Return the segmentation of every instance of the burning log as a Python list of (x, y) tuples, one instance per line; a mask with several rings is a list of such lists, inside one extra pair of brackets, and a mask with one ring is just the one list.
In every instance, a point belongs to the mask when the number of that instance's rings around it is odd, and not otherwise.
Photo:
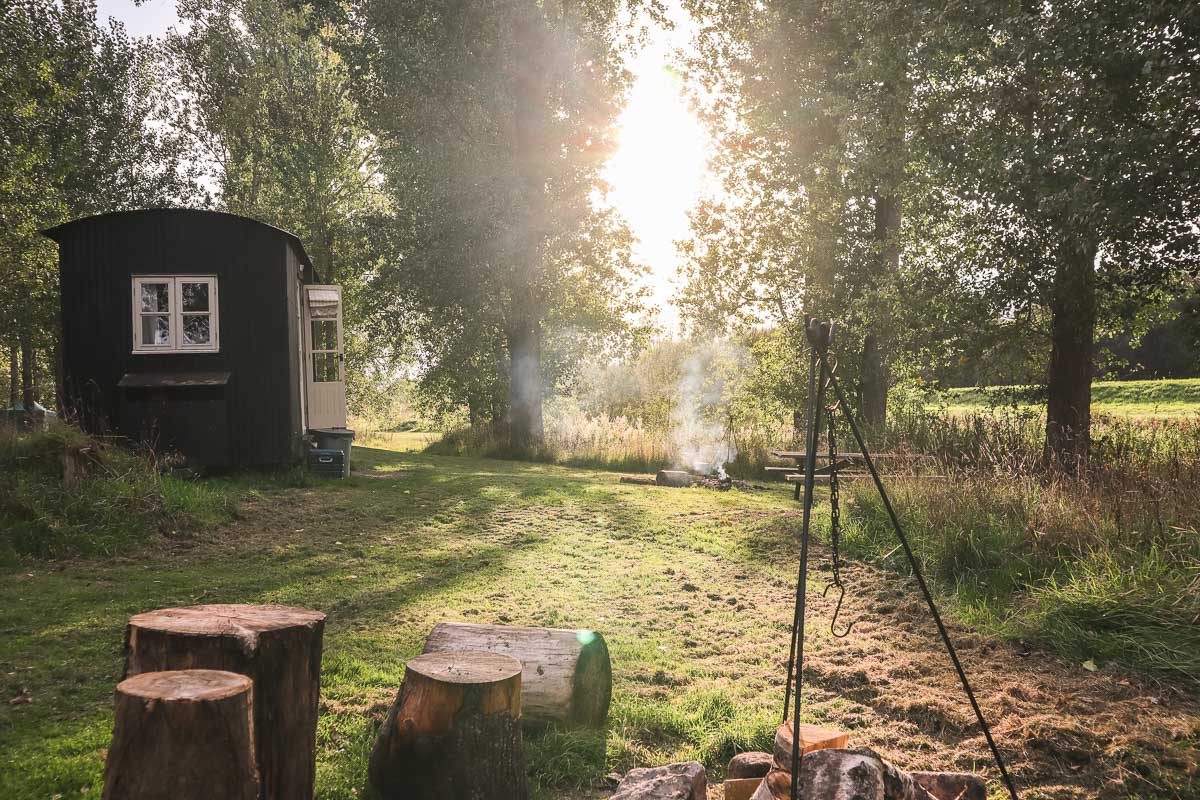
[(656, 485), (677, 488), (682, 488), (691, 486), (694, 477), (688, 472), (681, 470), (661, 470), (656, 475), (655, 479)]

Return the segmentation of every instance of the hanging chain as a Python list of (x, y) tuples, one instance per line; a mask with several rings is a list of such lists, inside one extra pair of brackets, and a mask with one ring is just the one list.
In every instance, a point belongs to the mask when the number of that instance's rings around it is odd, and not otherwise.
[[(849, 623), (843, 631), (837, 632), (837, 623), (845, 596), (845, 589), (840, 572), (841, 561), (840, 554), (840, 541), (841, 533), (838, 453), (836, 441), (836, 413), (839, 408), (836, 397), (826, 408), (827, 416), (827, 432), (829, 451), (829, 466), (830, 542), (832, 554), (831, 579), (824, 589), (822, 597), (827, 596), (830, 590), (836, 588), (839, 592), (835, 609), (830, 621), (830, 632), (836, 638), (844, 638), (849, 635), (855, 622)], [(829, 384), (833, 382), (833, 373), (836, 369), (836, 360), (831, 355), (828, 359), (834, 363), (830, 366)]]

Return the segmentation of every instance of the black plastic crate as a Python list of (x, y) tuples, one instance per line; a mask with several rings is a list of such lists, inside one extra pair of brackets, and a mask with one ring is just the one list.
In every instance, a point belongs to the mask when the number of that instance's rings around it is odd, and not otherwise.
[(338, 449), (310, 449), (307, 455), (307, 463), (309, 471), (321, 477), (336, 478), (344, 478), (344, 452)]

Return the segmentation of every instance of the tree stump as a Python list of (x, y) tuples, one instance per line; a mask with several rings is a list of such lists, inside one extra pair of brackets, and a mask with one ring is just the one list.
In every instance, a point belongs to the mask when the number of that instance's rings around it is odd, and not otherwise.
[(514, 658), (489, 652), (449, 651), (425, 654), (408, 662), (400, 691), (380, 731), (369, 764), (369, 780), (383, 800), (527, 800), (528, 792), (520, 724), (522, 664)]
[(259, 785), (254, 753), (252, 686), (250, 678), (229, 672), (209, 670), (185, 670), (147, 673), (122, 681), (116, 689), (116, 714), (113, 737), (106, 759), (102, 800), (254, 800), (258, 797)]
[(132, 617), (127, 625), (125, 675), (130, 676), (148, 672), (196, 668), (226, 670), (248, 676), (253, 681), (256, 752), (263, 800), (312, 800), (315, 774), (315, 733), (318, 707), (324, 614), (306, 609), (271, 605), (204, 605), (155, 611)]
[(611, 663), (606, 643), (601, 633), (590, 631), (443, 622), (434, 627), (425, 642), (424, 653), (458, 650), (486, 651), (514, 657), (521, 662), (522, 719), (528, 724), (552, 723), (570, 727), (603, 727), (613, 693)]

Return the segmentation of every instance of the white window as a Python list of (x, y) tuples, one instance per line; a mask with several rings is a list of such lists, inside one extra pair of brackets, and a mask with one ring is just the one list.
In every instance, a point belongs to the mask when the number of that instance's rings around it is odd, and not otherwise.
[(133, 351), (137, 353), (215, 352), (219, 349), (218, 326), (217, 279), (212, 276), (142, 276), (133, 278)]

